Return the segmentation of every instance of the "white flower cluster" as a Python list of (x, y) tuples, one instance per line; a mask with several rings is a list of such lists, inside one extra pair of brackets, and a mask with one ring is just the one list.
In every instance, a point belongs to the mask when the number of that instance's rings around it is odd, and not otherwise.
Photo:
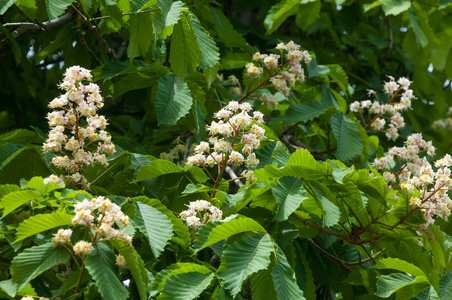
[(411, 205), (418, 207), (422, 210), (428, 225), (434, 222), (433, 216), (437, 215), (446, 220), (450, 216), (452, 208), (452, 201), (447, 193), (448, 190), (452, 189), (452, 183), (450, 166), (452, 165), (452, 160), (451, 156), (447, 154), (441, 159), (435, 162), (436, 173), (430, 164), (425, 164), (421, 166), (418, 174), (412, 177), (404, 183), (401, 184), (401, 189), (407, 191), (411, 196), (410, 201)]
[(59, 245), (70, 245), (76, 254), (83, 255), (87, 255), (91, 253), (94, 244), (101, 240), (117, 239), (121, 239), (128, 243), (132, 243), (132, 238), (126, 234), (124, 229), (120, 230), (115, 228), (115, 223), (121, 223), (123, 227), (127, 226), (129, 220), (128, 216), (124, 215), (119, 206), (111, 202), (110, 199), (101, 196), (91, 199), (90, 201), (86, 200), (76, 203), (74, 207), (75, 216), (71, 219), (74, 226), (78, 225), (87, 226), (93, 239), (92, 242), (79, 241), (73, 246), (71, 242), (72, 229), (61, 229), (56, 233), (52, 239), (55, 248)]
[[(34, 300), (36, 299), (31, 296), (25, 296), (20, 299), (22, 300)], [(40, 297), (39, 300), (51, 300), (48, 298), (44, 297)]]
[[(364, 123), (365, 128), (384, 132), (389, 140), (396, 140), (399, 135), (398, 131), (405, 126), (404, 118), (402, 117), (401, 113), (411, 107), (411, 100), (417, 98), (413, 95), (413, 91), (409, 87), (411, 83), (407, 78), (401, 77), (397, 81), (389, 75), (390, 81), (386, 82), (385, 83), (383, 88), (388, 97), (387, 103), (383, 103), (379, 100), (375, 91), (371, 90), (369, 91), (369, 95), (374, 95), (377, 99), (376, 101), (366, 100), (353, 102), (349, 107), (351, 112), (359, 112)], [(363, 114), (366, 109), (369, 117), (369, 121), (366, 125)], [(400, 100), (395, 102), (395, 98), (400, 96)], [(371, 114), (376, 116), (371, 118)]]
[[(429, 166), (430, 164), (425, 156), (422, 158), (418, 155), (422, 152), (427, 152), (428, 156), (433, 156), (435, 153), (435, 147), (433, 146), (431, 141), (427, 142), (423, 139), (421, 133), (417, 133), (409, 136), (403, 147), (394, 147), (390, 148), (386, 156), (374, 160), (372, 166), (376, 169), (385, 171), (383, 175), (387, 183), (389, 184), (397, 182), (401, 183), (407, 181), (414, 176), (418, 176), (424, 166)], [(394, 173), (391, 166), (394, 161), (400, 162), (398, 172)]]
[[(253, 61), (260, 65), (258, 66), (251, 62), (246, 65), (246, 71), (249, 78), (258, 78), (260, 83), (269, 80), (274, 88), (282, 93), (287, 97), (292, 86), (293, 88), (297, 82), (304, 82), (305, 78), (304, 70), (301, 64), (302, 61), (309, 63), (312, 59), (308, 52), (299, 50), (300, 46), (291, 41), (287, 44), (281, 43), (276, 46), (276, 49), (280, 51), (280, 54), (263, 54), (256, 52), (253, 56)], [(275, 107), (277, 103), (274, 98), (264, 93), (261, 98), (265, 105)], [(264, 70), (268, 70), (268, 77), (264, 79), (266, 71)]]
[(117, 256), (116, 254), (116, 265), (118, 265), (119, 269), (123, 269), (127, 264), (125, 259), (122, 255), (118, 254)]
[(187, 210), (183, 211), (179, 215), (181, 219), (185, 221), (188, 226), (192, 228), (198, 228), (204, 224), (210, 221), (218, 221), (222, 219), (223, 215), (222, 211), (216, 207), (212, 205), (209, 201), (201, 200), (198, 200), (190, 203)]
[[(67, 92), (49, 103), (49, 107), (55, 111), (48, 113), (47, 117), (49, 124), (52, 128), (46, 141), (43, 146), (43, 149), (46, 153), (54, 150), (57, 155), (52, 159), (52, 163), (58, 168), (66, 170), (68, 175), (59, 177), (55, 175), (51, 175), (45, 179), (45, 183), (51, 182), (56, 183), (64, 182), (78, 185), (82, 185), (86, 184), (86, 179), (82, 174), (82, 170), (87, 166), (98, 163), (104, 166), (108, 166), (107, 158), (106, 154), (112, 155), (116, 152), (115, 145), (111, 143), (111, 137), (105, 130), (108, 123), (105, 117), (97, 114), (97, 111), (104, 106), (103, 99), (100, 93), (99, 86), (93, 83), (84, 84), (84, 82), (89, 82), (93, 79), (89, 70), (76, 66), (72, 66), (66, 70), (63, 82), (58, 86)], [(94, 153), (88, 151), (87, 147), (97, 142), (97, 151)], [(65, 133), (70, 131), (70, 135)]]
[[(373, 164), (374, 168), (385, 171), (383, 175), (388, 184), (399, 184), (400, 188), (410, 195), (410, 204), (421, 209), (427, 221), (427, 224), (434, 222), (433, 216), (437, 215), (446, 220), (451, 213), (452, 207), (452, 201), (446, 192), (452, 188), (451, 170), (449, 168), (452, 164), (452, 157), (448, 154), (434, 163), (435, 171), (432, 165), (428, 161), (426, 157), (420, 158), (420, 152), (427, 152), (428, 157), (435, 155), (435, 148), (431, 142), (426, 142), (420, 133), (409, 135), (404, 147), (394, 147), (390, 149), (387, 155), (375, 160)], [(391, 165), (394, 160), (399, 162), (398, 170), (392, 171)]]
[[(445, 129), (447, 126), (448, 130), (452, 130), (452, 118), (449, 117), (445, 119), (444, 120), (440, 119), (433, 122), (432, 125), (433, 128), (438, 128)], [(452, 113), (452, 107), (449, 107), (447, 115), (451, 115)]]
[(160, 158), (165, 160), (174, 161), (183, 160), (185, 155), (189, 152), (189, 151), (186, 145), (182, 144), (182, 142), (179, 137), (174, 142), (178, 144), (177, 145), (167, 153), (165, 152), (160, 153)]
[[(202, 142), (194, 148), (194, 154), (187, 158), (187, 162), (188, 166), (212, 167), (215, 165), (223, 166), (228, 165), (234, 165), (238, 166), (243, 164), (247, 167), (255, 168), (260, 163), (253, 151), (259, 148), (261, 140), (264, 138), (265, 130), (260, 126), (257, 123), (263, 123), (263, 114), (257, 111), (253, 112), (253, 116), (250, 115), (252, 108), (250, 104), (245, 102), (241, 104), (235, 101), (231, 101), (226, 107), (220, 110), (214, 115), (219, 121), (214, 121), (207, 128), (210, 135), (209, 142)], [(243, 146), (241, 152), (232, 149), (237, 146)], [(255, 120), (257, 124), (252, 124)]]

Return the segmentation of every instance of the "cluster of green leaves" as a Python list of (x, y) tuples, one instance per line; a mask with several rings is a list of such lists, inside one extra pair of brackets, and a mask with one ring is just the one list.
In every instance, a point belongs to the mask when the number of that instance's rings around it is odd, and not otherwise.
[[(368, 165), (392, 145), (381, 135), (370, 135), (346, 106), (353, 101), (367, 99), (367, 88), (379, 92), (386, 75), (410, 77), (417, 99), (405, 116), (408, 124), (396, 144), (400, 145), (409, 133), (420, 132), (437, 146), (439, 155), (448, 152), (448, 131), (434, 131), (430, 126), (433, 121), (445, 117), (452, 96), (449, 84), (452, 77), (451, 2), (443, 0), (427, 1), (286, 0), (232, 1), (114, 0), (0, 0), (0, 40), (1, 70), (5, 77), (0, 83), (0, 96), (3, 100), (0, 116), (0, 158), (0, 267), (0, 294), (3, 299), (33, 294), (52, 298), (159, 299), (381, 299), (452, 299), (452, 226), (438, 218), (421, 237), (415, 230), (426, 221), (418, 210), (413, 212), (405, 193), (389, 188), (379, 174)], [(212, 203), (223, 211), (226, 220), (207, 223), (195, 232), (176, 216), (192, 201), (209, 198), (215, 187), (201, 168), (180, 165), (157, 158), (160, 152), (169, 151), (176, 136), (188, 144), (205, 140), (205, 126), (213, 120), (213, 113), (238, 96), (229, 93), (229, 86), (216, 77), (218, 72), (239, 77), (243, 90), (256, 86), (241, 72), (257, 50), (267, 54), (279, 42), (296, 41), (314, 57), (306, 70), (306, 81), (294, 87), (288, 98), (276, 93), (279, 106), (272, 111), (254, 100), (254, 108), (265, 113), (267, 139), (256, 153), (260, 163), (255, 173), (258, 181), (239, 189), (225, 177), (220, 183)], [(84, 173), (91, 185), (89, 192), (71, 190), (60, 185), (44, 185), (42, 178), (54, 172), (50, 154), (44, 156), (40, 147), (49, 129), (44, 119), (49, 101), (59, 94), (55, 87), (66, 67), (74, 64), (90, 69), (108, 99), (102, 112), (112, 125), (108, 127), (119, 152), (109, 159), (110, 168), (87, 168)], [(108, 196), (131, 220), (126, 233), (134, 237), (133, 247), (114, 240), (99, 242), (87, 259), (84, 274), (63, 247), (53, 248), (51, 238), (59, 228), (70, 228), (74, 203), (99, 195)], [(128, 267), (117, 269), (114, 254), (123, 254)], [(80, 228), (74, 228), (74, 239), (83, 237)], [(275, 93), (271, 86), (259, 91)], [(72, 273), (60, 274), (70, 266)]]

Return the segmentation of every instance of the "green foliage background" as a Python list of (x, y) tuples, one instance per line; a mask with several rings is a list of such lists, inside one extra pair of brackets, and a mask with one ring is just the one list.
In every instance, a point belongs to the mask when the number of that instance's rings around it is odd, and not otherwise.
[[(452, 102), (452, 4), (451, 0), (411, 1), (300, 0), (272, 1), (73, 0), (0, 0), (0, 100), (0, 208), (3, 216), (0, 220), (0, 296), (10, 298), (33, 294), (50, 297), (103, 299), (195, 299), (304, 299), (452, 299), (452, 226), (439, 219), (431, 227), (432, 237), (424, 237), (421, 245), (413, 227), (423, 224), (422, 216), (415, 215), (393, 230), (386, 230), (407, 213), (409, 207), (390, 198), (394, 193), (379, 175), (369, 176), (368, 164), (392, 145), (401, 145), (409, 133), (420, 132), (437, 147), (437, 158), (449, 152), (452, 142), (449, 129), (432, 129), (433, 121), (446, 118)], [(295, 87), (288, 98), (281, 97), (278, 109), (272, 110), (254, 105), (266, 115), (267, 139), (257, 154), (261, 162), (256, 173), (258, 181), (231, 194), (227, 180), (223, 180), (215, 203), (232, 219), (228, 222), (213, 222), (203, 226), (194, 237), (177, 215), (191, 201), (205, 197), (213, 189), (203, 171), (156, 159), (160, 153), (169, 150), (177, 137), (199, 143), (205, 138), (205, 125), (212, 121), (214, 112), (230, 100), (236, 99), (215, 75), (236, 75), (246, 88), (250, 84), (242, 71), (254, 52), (268, 53), (279, 43), (291, 40), (299, 44), (315, 58), (306, 68), (307, 81)], [(106, 101), (102, 112), (110, 122), (109, 130), (119, 151), (110, 161), (110, 169), (88, 168), (84, 175), (94, 183), (89, 193), (58, 187), (44, 187), (41, 178), (53, 173), (50, 155), (43, 155), (40, 147), (48, 131), (46, 119), (48, 103), (60, 93), (56, 86), (66, 68), (73, 65), (91, 69)], [(92, 195), (108, 195), (133, 220), (134, 248), (116, 242), (100, 243), (86, 263), (88, 272), (83, 278), (83, 290), (75, 294), (77, 268), (69, 278), (58, 277), (50, 268), (69, 259), (67, 252), (51, 247), (50, 239), (58, 227), (70, 225), (73, 204)], [(412, 109), (404, 114), (407, 125), (396, 142), (388, 142), (383, 135), (372, 135), (364, 130), (347, 105), (354, 101), (368, 99), (367, 89), (375, 89), (379, 94), (387, 75), (410, 78), (416, 97)], [(127, 257), (128, 269), (120, 273), (112, 259), (115, 252)], [(352, 235), (362, 241), (380, 234), (377, 243), (359, 243), (349, 239)], [(352, 265), (341, 262), (360, 262), (382, 250), (387, 254)], [(364, 232), (356, 237), (352, 232), (363, 227)], [(131, 279), (127, 290), (120, 282)]]

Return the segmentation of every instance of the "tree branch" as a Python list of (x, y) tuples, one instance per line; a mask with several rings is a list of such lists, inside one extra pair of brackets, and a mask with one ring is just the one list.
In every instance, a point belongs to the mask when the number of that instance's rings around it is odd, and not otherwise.
[(238, 177), (232, 169), (228, 166), (227, 165), (225, 170), (226, 172), (237, 186), (240, 188), (244, 187), (244, 184), (240, 181)]
[[(30, 30), (38, 31), (43, 30), (49, 30), (55, 27), (57, 27), (69, 21), (73, 18), (73, 10), (70, 9), (67, 13), (56, 19), (49, 21), (43, 22), (41, 27), (39, 24), (25, 22), (13, 23), (7, 23), (2, 25), (7, 28), (10, 27), (19, 27), (10, 34), (12, 38), (16, 38), (26, 32)], [(0, 42), (0, 50), (10, 42), (7, 37)]]

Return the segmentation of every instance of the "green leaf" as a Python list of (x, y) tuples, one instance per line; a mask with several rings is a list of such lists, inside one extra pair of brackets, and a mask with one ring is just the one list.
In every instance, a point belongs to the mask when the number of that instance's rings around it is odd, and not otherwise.
[(210, 284), (214, 276), (214, 273), (206, 274), (195, 272), (191, 272), (187, 273), (182, 273), (173, 275), (168, 279), (164, 285), (164, 290), (170, 297), (170, 299), (179, 300), (189, 300), (197, 298)]
[(348, 93), (348, 77), (345, 72), (343, 68), (339, 65), (335, 64), (331, 65), (327, 65), (327, 67), (331, 70), (328, 74), (329, 77), (331, 77), (343, 92), (346, 94)]
[(0, 144), (8, 143), (15, 144), (19, 144), (26, 145), (30, 143), (37, 142), (40, 140), (35, 132), (25, 129), (17, 129), (0, 135)]
[(157, 113), (158, 125), (175, 125), (179, 119), (186, 115), (189, 112), (193, 102), (193, 99), (190, 93), (187, 83), (171, 74), (169, 74), (159, 79), (155, 104)]
[(153, 36), (152, 15), (148, 13), (141, 13), (139, 14), (134, 14), (130, 16), (129, 25), (130, 36), (129, 40), (129, 44), (127, 48), (127, 56), (131, 59), (136, 57), (143, 56), (148, 52), (153, 40)]
[(316, 101), (309, 101), (304, 103), (292, 104), (287, 111), (284, 117), (285, 121), (289, 124), (296, 122), (305, 122), (310, 121), (322, 115), (328, 110), (328, 106), (323, 103)]
[(132, 245), (126, 244), (121, 240), (115, 239), (110, 241), (121, 256), (123, 256), (127, 264), (127, 267), (130, 271), (133, 277), (134, 282), (138, 290), (141, 300), (147, 299), (147, 295), (146, 288), (149, 278), (148, 279), (147, 271), (141, 257)]
[(270, 267), (269, 269), (260, 271), (254, 275), (250, 279), (250, 285), (252, 293), (253, 299), (258, 300), (278, 299), (278, 296), (274, 287), (274, 284), (272, 279)]
[(433, 239), (430, 241), (430, 245), (432, 253), (432, 257), (433, 263), (437, 271), (438, 271), (443, 274), (443, 271), (446, 267), (446, 253), (444, 245), (445, 243), (445, 238), (444, 234), (439, 227), (433, 224), (429, 225), (430, 230), (433, 235)]
[(71, 26), (63, 26), (58, 32), (55, 38), (43, 49), (33, 57), (35, 65), (36, 64), (37, 65), (44, 59), (56, 51), (60, 50), (61, 52), (61, 49), (64, 45), (68, 43), (72, 43), (75, 32), (72, 28)]
[(198, 273), (208, 275), (213, 272), (206, 267), (202, 265), (191, 263), (184, 263), (178, 262), (180, 263), (173, 264), (167, 268), (159, 272), (156, 276), (150, 287), (151, 292), (150, 296), (153, 300), (158, 293), (162, 292), (165, 287), (165, 284), (169, 278), (178, 274), (191, 273), (195, 272)]
[(165, 20), (165, 22), (164, 26), (167, 27), (172, 25), (177, 24), (180, 19), (180, 16), (183, 10), (186, 9), (186, 5), (181, 1), (176, 1), (171, 3), (171, 5), (168, 9), (162, 10), (163, 16)]
[(331, 127), (336, 138), (338, 147), (336, 154), (338, 159), (344, 162), (348, 162), (355, 156), (360, 154), (363, 148), (363, 144), (360, 135), (359, 131), (352, 120), (344, 115), (340, 111), (331, 117)]
[(407, 10), (411, 7), (411, 1), (409, 0), (380, 0), (384, 12), (386, 16), (391, 15), (397, 15)]
[(184, 78), (197, 70), (195, 69), (199, 66), (201, 59), (201, 51), (197, 41), (197, 37), (192, 26), (188, 18), (185, 14), (182, 14), (178, 23), (174, 26), (174, 30), (171, 39), (171, 44), (169, 61), (175, 75), (181, 78)]
[(35, 200), (39, 198), (42, 198), (39, 193), (37, 193), (34, 191), (28, 190), (24, 190), (26, 191), (19, 191), (13, 192), (3, 197), (0, 202), (0, 208), (4, 208), (3, 215), (4, 216), (6, 216), (17, 208), (30, 201)]
[[(258, 223), (254, 220), (250, 218), (245, 217), (242, 217), (222, 222), (211, 222), (214, 223), (211, 228), (209, 225), (203, 232), (203, 228), (210, 224), (203, 225), (199, 231), (193, 244), (198, 246), (194, 249), (196, 253), (197, 252), (222, 240), (230, 237), (236, 234), (245, 232), (262, 233), (266, 233), (265, 229)], [(207, 240), (204, 241), (203, 235), (201, 234), (202, 232), (207, 233), (204, 231), (209, 231)]]
[(157, 177), (162, 175), (182, 172), (182, 168), (181, 168), (172, 162), (166, 160), (160, 159), (156, 159), (158, 160), (154, 160), (149, 164), (142, 166), (138, 172), (137, 179), (136, 177), (135, 182), (137, 182)]
[(327, 75), (330, 71), (330, 70), (327, 66), (323, 65), (318, 65), (317, 61), (314, 59), (312, 59), (312, 60), (308, 66), (307, 65), (307, 69), (309, 76), (309, 78), (312, 78), (324, 75)]
[(243, 283), (248, 277), (254, 273), (267, 268), (270, 263), (270, 255), (274, 250), (273, 244), (268, 234), (257, 234), (245, 238), (241, 240), (237, 241), (230, 245), (224, 250), (221, 264), (217, 272), (217, 276), (222, 278), (223, 281), (226, 288), (230, 289), (233, 296), (237, 295), (240, 291)]
[(383, 258), (378, 261), (377, 264), (375, 264), (374, 268), (379, 269), (391, 269), (400, 271), (416, 277), (417, 276), (426, 276), (426, 274), (418, 267), (412, 264), (397, 258)]
[(273, 194), (278, 205), (278, 210), (276, 216), (276, 220), (280, 222), (286, 220), (289, 216), (292, 213), (299, 207), (303, 200), (307, 199), (306, 191), (302, 189), (303, 182), (301, 178), (291, 177), (283, 177), (277, 181), (277, 185), (272, 185), (271, 188)]
[(305, 299), (303, 293), (296, 284), (292, 269), (289, 264), (283, 252), (278, 247), (277, 252), (277, 265), (273, 268), (272, 272), (272, 276), (274, 283), (275, 289), (278, 295), (278, 298), (282, 300), (287, 300), (298, 299), (303, 300)]
[[(423, 276), (416, 277), (408, 275), (401, 273), (394, 273), (387, 275), (382, 275), (378, 278), (377, 283), (377, 291), (376, 295), (383, 298), (388, 298), (389, 296), (405, 287), (412, 285), (418, 284), (422, 284), (421, 290), (425, 289), (425, 287), (429, 285), (427, 278)], [(416, 294), (412, 295), (415, 296)]]
[(8, 279), (10, 280), (4, 280), (0, 282), (0, 289), (6, 292), (8, 295), (9, 296), (13, 298), (16, 294), (16, 284), (13, 279)]
[(144, 233), (148, 236), (150, 246), (153, 253), (156, 258), (158, 257), (164, 249), (168, 241), (171, 239), (173, 226), (171, 222), (166, 215), (161, 212), (155, 208), (151, 206), (144, 204), (140, 202), (136, 202), (138, 207), (136, 218), (137, 218), (136, 223), (138, 228)]
[(264, 24), (267, 30), (267, 33), (270, 34), (278, 29), (285, 20), (289, 17), (297, 13), (297, 7), (301, 1), (298, 0), (287, 0), (273, 6), (272, 6), (264, 20)]
[(411, 7), (410, 7), (409, 11), (409, 15), (411, 27), (412, 27), (416, 37), (417, 46), (418, 45), (422, 48), (428, 45), (429, 41), (427, 37), (423, 31), (421, 26), (420, 21), (416, 14), (415, 10)]
[(315, 0), (315, 1), (304, 4), (299, 8), (296, 17), (296, 23), (298, 27), (304, 31), (306, 31), (307, 27), (316, 21), (320, 14), (321, 8), (321, 1), (319, 0)]
[(86, 268), (93, 279), (103, 299), (127, 299), (129, 295), (127, 290), (117, 277), (118, 269), (115, 264), (116, 260), (114, 252), (108, 246), (105, 242), (98, 242), (94, 247), (93, 251), (85, 257), (85, 264)]
[(202, 57), (200, 63), (200, 68), (205, 70), (213, 67), (219, 63), (220, 59), (219, 49), (215, 42), (209, 34), (202, 26), (198, 19), (193, 15), (191, 15), (191, 24), (194, 30), (195, 35), (202, 54)]
[(185, 246), (191, 244), (191, 235), (189, 229), (182, 220), (178, 217), (163, 204), (159, 200), (155, 199), (151, 199), (143, 196), (139, 197), (135, 197), (134, 200), (153, 207), (161, 212), (168, 217), (171, 221), (173, 225), (173, 231), (176, 233), (177, 237), (173, 234), (172, 239), (179, 238), (184, 242)]
[(46, 0), (46, 9), (50, 20), (56, 19), (64, 13), (69, 5), (74, 1), (70, 0)]
[(19, 0), (0, 0), (0, 15), (3, 15), (8, 9), (11, 6)]
[(273, 164), (281, 167), (285, 166), (288, 161), (290, 157), (290, 153), (285, 145), (281, 141), (276, 141), (265, 146), (257, 151), (256, 152), (256, 156), (259, 160), (259, 164), (257, 167), (257, 169), (264, 167), (264, 166)]
[(49, 214), (39, 214), (31, 217), (21, 223), (20, 224), (18, 229), (16, 242), (41, 232), (57, 227), (66, 226), (71, 224), (72, 217), (64, 212), (59, 211)]
[(269, 165), (264, 168), (259, 169), (254, 172), (260, 183), (271, 178), (277, 177), (290, 176), (304, 178), (317, 179), (323, 177), (327, 174), (327, 169), (315, 159), (308, 150), (304, 149), (297, 149), (290, 157), (287, 163), (283, 169), (279, 169), (274, 165)]
[(46, 270), (56, 265), (64, 263), (68, 261), (71, 255), (62, 247), (54, 248), (52, 242), (38, 246), (28, 248), (14, 258), (11, 265), (11, 273), (14, 280), (17, 284), (17, 290), (20, 290), (28, 284), (30, 280), (31, 280)]
[(21, 149), (17, 151), (11, 156), (1, 165), (0, 170), (0, 184), (11, 183), (18, 183), (20, 179), (24, 178), (28, 180), (29, 179), (35, 176), (48, 177), (50, 173), (44, 161), (41, 156), (36, 149), (27, 147)]

